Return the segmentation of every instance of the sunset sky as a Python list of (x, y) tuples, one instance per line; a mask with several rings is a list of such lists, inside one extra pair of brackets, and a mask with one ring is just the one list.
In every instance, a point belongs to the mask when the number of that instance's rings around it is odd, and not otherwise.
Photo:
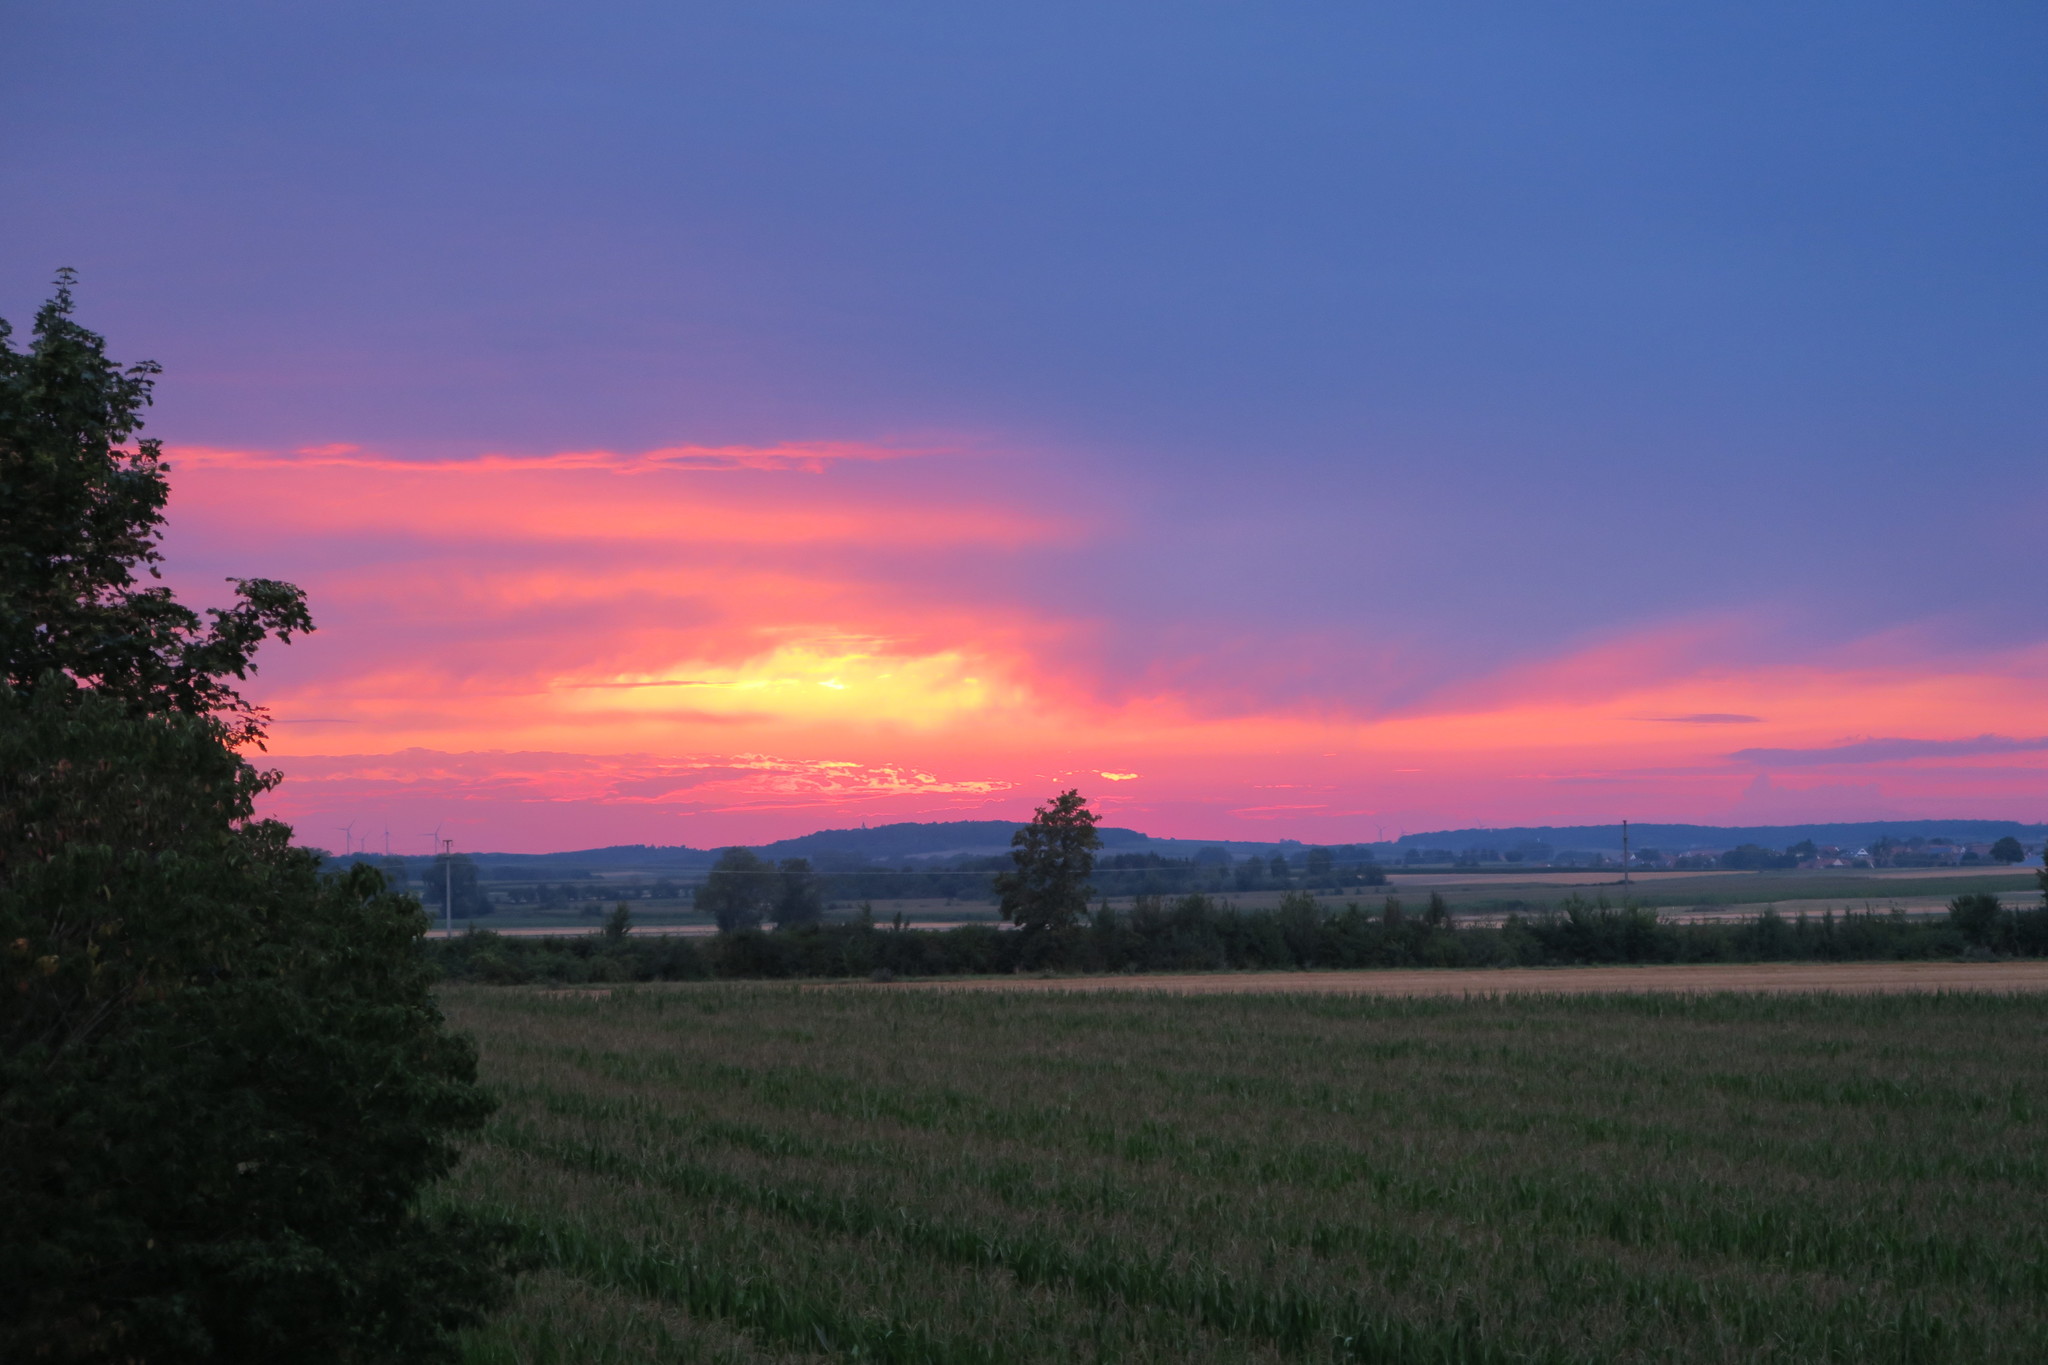
[(1466, 825), (2048, 816), (2048, 155), (2048, 9), (2029, 3), (1499, 4), (96, 4), (0, 7), (0, 313), (23, 329), (58, 266), (78, 268), (80, 315), (120, 356), (166, 366), (150, 427), (173, 454), (169, 579), (194, 602), (220, 602), (226, 575), (287, 577), (308, 589), (319, 632), (266, 654), (250, 693), (275, 712), (269, 760), (288, 776), (270, 803), (311, 843), (423, 852), (435, 826), (472, 851), (755, 841), (863, 822), (1023, 816), (1059, 787), (1079, 786), (1113, 822), (1163, 835), (1343, 842)]

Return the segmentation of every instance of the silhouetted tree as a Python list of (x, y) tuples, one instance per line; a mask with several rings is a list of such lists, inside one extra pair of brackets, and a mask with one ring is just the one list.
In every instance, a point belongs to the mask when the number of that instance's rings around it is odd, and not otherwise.
[(731, 847), (721, 854), (696, 897), (696, 908), (711, 914), (722, 933), (759, 927), (774, 909), (779, 883), (778, 872), (745, 847)]
[(1989, 946), (1998, 934), (2004, 914), (2000, 899), (1993, 893), (1970, 893), (1953, 898), (1949, 906), (1950, 921), (1972, 945)]
[(201, 620), (163, 589), (137, 587), (137, 573), (155, 574), (167, 471), (152, 440), (130, 449), (156, 368), (108, 362), (101, 339), (73, 322), (68, 273), (19, 354), (0, 323), (0, 946), (0, 1359), (43, 1362), (390, 1361), (447, 1357), (450, 1329), (477, 1318), (503, 1285), (494, 1239), (460, 1216), (421, 1211), (419, 1193), (459, 1159), (455, 1136), (480, 1125), (493, 1103), (475, 1084), (473, 1049), (445, 1031), (419, 945), (425, 916), (365, 864), (327, 875), (282, 823), (254, 818), (254, 801), (279, 779), (254, 769), (234, 747), (262, 740), (262, 713), (234, 692), (262, 640), (312, 628), (298, 589), (266, 580), (241, 580), (238, 605)]
[(301, 590), (266, 579), (236, 580), (237, 606), (209, 611), (210, 623), (177, 601), (168, 588), (138, 586), (137, 573), (158, 577), (160, 531), (169, 486), (158, 440), (125, 443), (139, 431), (159, 366), (146, 362), (123, 369), (105, 357), (103, 339), (72, 321), (71, 273), (61, 271), (56, 296), (38, 313), (31, 349), (17, 353), (6, 344), (11, 332), (0, 320), (0, 655), (6, 682), (24, 693), (65, 678), (156, 715), (168, 712), (207, 717), (231, 744), (260, 741), (262, 716), (227, 680), (247, 677), (255, 649), (272, 634), (284, 641), (313, 628)]
[(779, 864), (774, 911), (775, 922), (781, 929), (819, 921), (823, 915), (823, 903), (818, 879), (806, 858), (785, 859)]
[(463, 854), (444, 854), (436, 856), (422, 883), (422, 901), (438, 914), (447, 914), (447, 900), (452, 888), (454, 916), (461, 919), (492, 914), (491, 904), (480, 888), (477, 868), (472, 859)]
[(1035, 811), (1032, 821), (1012, 835), (1013, 870), (999, 874), (995, 879), (1003, 917), (1031, 932), (1072, 927), (1086, 914), (1095, 849), (1100, 847), (1096, 816), (1076, 790), (1069, 790)]
[(2022, 844), (2014, 837), (2009, 835), (2002, 837), (1993, 843), (1990, 850), (1990, 857), (1995, 861), (2009, 864), (2022, 862), (2025, 856)]
[(633, 921), (629, 906), (623, 901), (619, 901), (607, 918), (602, 930), (603, 937), (609, 942), (616, 944), (624, 941), (631, 930)]

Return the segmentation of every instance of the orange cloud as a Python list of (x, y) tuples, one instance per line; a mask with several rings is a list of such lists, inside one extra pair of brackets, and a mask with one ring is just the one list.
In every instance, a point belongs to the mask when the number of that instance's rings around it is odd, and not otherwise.
[(597, 470), (628, 475), (678, 471), (755, 470), (821, 472), (832, 463), (880, 461), (946, 453), (946, 447), (822, 442), (753, 447), (671, 446), (640, 452), (594, 450), (528, 455), (489, 453), (461, 459), (402, 459), (363, 451), (358, 445), (339, 443), (302, 448), (290, 455), (194, 446), (174, 446), (170, 451), (185, 468), (227, 467), (244, 470), (270, 466), (300, 471), (325, 466), (392, 474), (426, 472), (484, 475), (541, 470)]
[(834, 466), (906, 459), (916, 451), (850, 446), (803, 446), (759, 450), (678, 448), (627, 455), (598, 451), (546, 456), (482, 456), (468, 460), (410, 461), (359, 454), (282, 455), (191, 447), (170, 447), (178, 512), (210, 528), (248, 530), (254, 518), (265, 532), (406, 534), (497, 541), (593, 541), (636, 548), (649, 541), (816, 546), (872, 543), (878, 534), (918, 544), (1026, 545), (1057, 537), (1062, 523), (993, 502), (965, 503), (919, 481), (895, 481), (880, 498), (857, 486), (793, 484), (788, 474), (822, 475)]
[[(1075, 592), (1066, 569), (1112, 528), (1018, 498), (1015, 470), (896, 448), (827, 445), (400, 461), (329, 445), (301, 455), (175, 450), (174, 545), (253, 564), (308, 587), (322, 631), (266, 658), (257, 693), (276, 713), (272, 752), (291, 777), (276, 806), (315, 827), (384, 805), (418, 818), (468, 810), (484, 843), (671, 842), (769, 838), (843, 820), (1024, 813), (1059, 786), (1097, 787), (1112, 819), (1196, 837), (1240, 829), (1334, 841), (1445, 825), (1721, 818), (1773, 809), (1975, 814), (2031, 812), (2048, 760), (2035, 748), (1905, 745), (1829, 758), (1827, 749), (1871, 736), (1929, 742), (2047, 734), (2048, 649), (1946, 655), (1906, 633), (1829, 650), (1790, 650), (1738, 615), (1669, 622), (1423, 689), (1411, 651), (1333, 638), (1263, 640), (1269, 659), (1235, 663), (1166, 633), (1135, 670), (1115, 665), (1103, 642), (1129, 637), (1114, 600)], [(1269, 664), (1307, 656), (1322, 679), (1400, 679), (1401, 701), (1296, 688)]]

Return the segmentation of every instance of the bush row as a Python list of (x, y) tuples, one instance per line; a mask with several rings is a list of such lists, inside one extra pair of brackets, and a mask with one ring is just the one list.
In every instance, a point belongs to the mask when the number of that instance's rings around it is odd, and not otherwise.
[(1899, 913), (1786, 918), (1770, 911), (1740, 922), (1684, 924), (1662, 920), (1650, 909), (1571, 897), (1553, 913), (1509, 917), (1504, 924), (1459, 926), (1440, 899), (1413, 916), (1393, 897), (1375, 909), (1352, 903), (1334, 912), (1307, 895), (1291, 895), (1276, 909), (1247, 911), (1199, 894), (1172, 899), (1142, 898), (1130, 911), (1099, 909), (1087, 924), (1063, 931), (1020, 933), (979, 925), (927, 932), (856, 924), (814, 924), (786, 930), (743, 930), (705, 939), (617, 934), (518, 939), (482, 930), (427, 944), (448, 978), (502, 984), (722, 979), (873, 978), (998, 974), (1025, 971), (1112, 972), (1937, 959), (1973, 954), (2048, 955), (2048, 910), (1987, 910), (1979, 897), (1945, 920), (1910, 919)]

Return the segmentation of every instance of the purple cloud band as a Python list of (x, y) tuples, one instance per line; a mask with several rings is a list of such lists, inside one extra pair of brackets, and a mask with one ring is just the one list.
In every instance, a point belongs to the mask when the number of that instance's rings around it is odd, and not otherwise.
[(1954, 757), (2048, 750), (2048, 737), (2020, 738), (1986, 734), (1974, 738), (1947, 740), (1904, 738), (1870, 738), (1817, 748), (1748, 748), (1727, 755), (1730, 759), (1766, 766), (1808, 766), (1898, 761), (1929, 757)]

